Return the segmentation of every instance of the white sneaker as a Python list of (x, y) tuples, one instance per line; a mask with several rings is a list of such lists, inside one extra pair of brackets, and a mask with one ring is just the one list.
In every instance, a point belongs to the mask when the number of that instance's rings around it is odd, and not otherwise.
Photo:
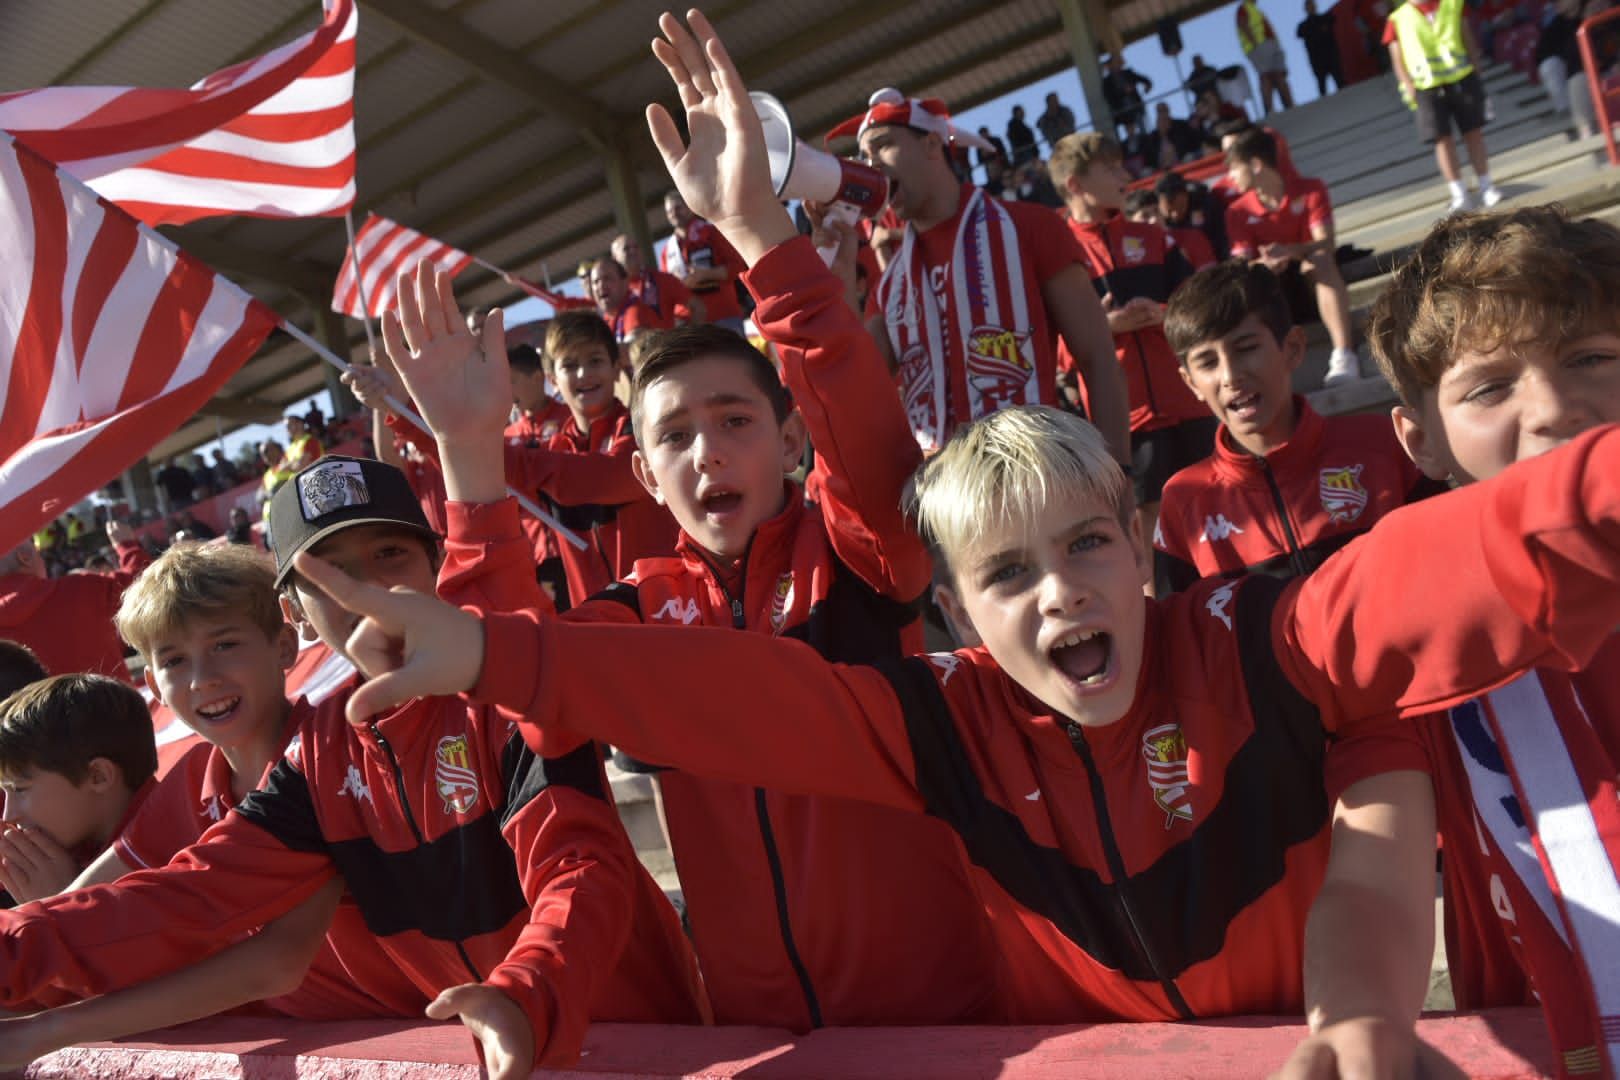
[(1357, 381), (1361, 378), (1359, 357), (1353, 349), (1335, 349), (1331, 354), (1326, 375), (1323, 382), (1324, 388), (1350, 382)]
[(1452, 197), (1449, 203), (1448, 213), (1455, 213), (1466, 212), (1472, 208), (1472, 200), (1470, 194), (1466, 192), (1462, 194)]
[(1494, 184), (1480, 191), (1480, 203), (1485, 208), (1490, 208), (1494, 207), (1501, 202), (1504, 196)]

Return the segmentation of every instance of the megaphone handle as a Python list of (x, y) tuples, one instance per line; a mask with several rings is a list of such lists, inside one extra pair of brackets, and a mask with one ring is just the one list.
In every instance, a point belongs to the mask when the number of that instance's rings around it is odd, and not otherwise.
[[(859, 208), (849, 202), (837, 201), (828, 205), (823, 216), (823, 228), (840, 224), (854, 226), (859, 222), (861, 215)], [(826, 265), (831, 267), (837, 256), (838, 245), (836, 241), (828, 246), (818, 246), (817, 250)]]

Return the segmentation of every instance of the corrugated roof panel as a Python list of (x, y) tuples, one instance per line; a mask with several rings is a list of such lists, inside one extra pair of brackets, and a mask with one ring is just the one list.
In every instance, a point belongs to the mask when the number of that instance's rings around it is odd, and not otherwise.
[(287, 22), (292, 15), (302, 10), (307, 16), (281, 33), (266, 48), (271, 48), (318, 28), (322, 16), (319, 4), (298, 5), (268, 4), (252, 0), (169, 0), (160, 9), (127, 32), (73, 77), (75, 82), (90, 84), (153, 86), (185, 86), (235, 61), (243, 50)]
[(69, 5), (58, 3), (48, 10), (26, 4), (0, 3), (0, 90), (9, 91), (35, 88), (48, 85), (62, 72), (146, 6), (147, 0), (99, 0), (75, 4), (70, 17), (63, 15)]

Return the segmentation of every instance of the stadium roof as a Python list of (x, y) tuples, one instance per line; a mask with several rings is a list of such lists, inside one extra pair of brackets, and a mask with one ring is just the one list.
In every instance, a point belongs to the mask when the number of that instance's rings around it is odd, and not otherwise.
[[(664, 232), (660, 202), (669, 182), (645, 129), (643, 107), (654, 99), (673, 104), (667, 78), (647, 48), (664, 4), (645, 0), (361, 0), (356, 107), (358, 218), (372, 210), (456, 245), (508, 270), (538, 279), (545, 265), (565, 277), (578, 260), (604, 250), (616, 230), (615, 189), (641, 211), (652, 235)], [(819, 0), (813, 3), (720, 0), (706, 7), (750, 86), (782, 97), (802, 135), (813, 138), (863, 106), (869, 93), (883, 84), (942, 98), (961, 111), (1073, 66), (1062, 7), (1078, 0)], [(313, 0), (8, 0), (0, 6), (0, 90), (63, 84), (178, 86), (313, 29), (321, 15)], [(340, 219), (216, 218), (172, 231), (180, 243), (316, 334), (346, 243)], [(230, 424), (273, 419), (283, 406), (321, 389), (324, 365), (280, 332), (238, 372), (202, 415), (153, 449), (160, 458), (213, 438), (216, 416)], [(1144, 35), (1164, 16), (1191, 17), (1228, 0), (1103, 0), (1126, 41)], [(464, 302), (493, 305), (517, 300), (516, 290), (476, 266), (457, 281)], [(327, 326), (328, 337), (364, 341), (353, 322)]]

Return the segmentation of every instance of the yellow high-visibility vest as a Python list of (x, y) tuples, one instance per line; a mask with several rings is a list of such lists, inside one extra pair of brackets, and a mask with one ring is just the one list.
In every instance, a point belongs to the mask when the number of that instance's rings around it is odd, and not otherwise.
[(1441, 0), (1432, 20), (1409, 0), (1391, 14), (1405, 67), (1417, 90), (1426, 90), (1459, 81), (1475, 71), (1464, 38), (1462, 0)]
[(1266, 19), (1256, 3), (1251, 0), (1244, 0), (1239, 9), (1239, 23), (1238, 27), (1240, 43), (1246, 56), (1259, 44), (1270, 36)]

